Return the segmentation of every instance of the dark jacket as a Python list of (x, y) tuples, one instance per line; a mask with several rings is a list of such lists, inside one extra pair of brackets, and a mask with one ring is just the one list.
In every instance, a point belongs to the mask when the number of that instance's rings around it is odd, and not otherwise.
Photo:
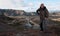
[(47, 7), (42, 8), (44, 9), (40, 8), (36, 11), (37, 13), (40, 17), (40, 19), (48, 18), (49, 17), (49, 13), (47, 9), (45, 8)]

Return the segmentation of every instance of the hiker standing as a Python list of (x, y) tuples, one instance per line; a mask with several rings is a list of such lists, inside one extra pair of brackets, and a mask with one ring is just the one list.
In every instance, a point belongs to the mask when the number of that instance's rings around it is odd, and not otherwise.
[(43, 30), (46, 29), (47, 20), (49, 16), (49, 13), (47, 9), (44, 5), (45, 4), (41, 4), (39, 9), (37, 9), (36, 13), (37, 11), (37, 13), (40, 17), (40, 25), (41, 31), (45, 31)]

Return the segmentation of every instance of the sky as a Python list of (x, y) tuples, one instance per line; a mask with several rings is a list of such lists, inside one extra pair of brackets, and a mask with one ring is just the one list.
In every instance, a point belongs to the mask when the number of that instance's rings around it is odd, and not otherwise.
[(41, 3), (45, 3), (44, 4), (47, 8), (49, 11), (54, 10), (60, 10), (60, 0), (0, 0), (0, 9), (13, 9), (20, 10), (24, 10), (28, 12), (35, 12), (39, 7)]

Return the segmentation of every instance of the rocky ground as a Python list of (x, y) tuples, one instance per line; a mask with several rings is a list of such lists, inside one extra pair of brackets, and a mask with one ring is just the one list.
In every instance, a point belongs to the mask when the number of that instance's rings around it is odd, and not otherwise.
[[(32, 28), (26, 29), (25, 29), (23, 25), (27, 24), (25, 23), (29, 21), (25, 20), (25, 18), (19, 19), (21, 18), (17, 19), (13, 19), (5, 16), (1, 17), (3, 16), (0, 16), (0, 36), (60, 36), (60, 26), (55, 22), (51, 20), (49, 20), (49, 22), (47, 26), (49, 28), (45, 31), (47, 32), (43, 31), (43, 32), (39, 30), (41, 29), (37, 27), (39, 27), (39, 19), (40, 18), (36, 17), (33, 18), (32, 16), (30, 20), (36, 23), (38, 25), (33, 26)], [(34, 26), (34, 30), (33, 28)], [(23, 24), (23, 22), (24, 22), (24, 23)], [(39, 29), (36, 29), (37, 28)]]

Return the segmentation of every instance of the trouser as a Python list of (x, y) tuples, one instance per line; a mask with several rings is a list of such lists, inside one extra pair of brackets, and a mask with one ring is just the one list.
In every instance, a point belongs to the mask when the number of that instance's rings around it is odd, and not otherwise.
[(40, 27), (42, 31), (45, 30), (47, 30), (47, 23), (48, 25), (47, 19), (40, 19)]

